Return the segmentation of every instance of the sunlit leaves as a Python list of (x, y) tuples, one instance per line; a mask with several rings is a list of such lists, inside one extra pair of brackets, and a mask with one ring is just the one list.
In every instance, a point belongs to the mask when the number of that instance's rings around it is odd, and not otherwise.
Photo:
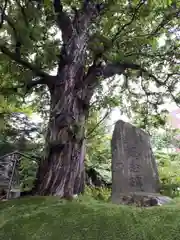
[(153, 38), (151, 42), (151, 46), (153, 51), (155, 52), (157, 50), (158, 46), (158, 41), (157, 40), (159, 39)]
[[(87, 122), (87, 150), (86, 161), (87, 165), (95, 166), (99, 166), (100, 165), (108, 162), (110, 158), (110, 150), (109, 139), (108, 130), (106, 124), (106, 120), (105, 118), (102, 122), (103, 116), (105, 114), (99, 114), (99, 112), (92, 109), (90, 112), (90, 114), (89, 118)], [(99, 122), (101, 122), (100, 126)]]

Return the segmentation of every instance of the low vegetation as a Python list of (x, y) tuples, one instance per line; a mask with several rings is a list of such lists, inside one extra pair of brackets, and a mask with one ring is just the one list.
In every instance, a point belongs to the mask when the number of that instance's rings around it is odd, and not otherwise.
[(137, 240), (173, 240), (180, 239), (180, 220), (180, 200), (176, 199), (172, 204), (161, 207), (154, 207), (145, 209), (126, 206), (118, 206), (106, 202), (94, 200), (95, 199), (85, 196), (71, 202), (66, 202), (54, 197), (34, 197), (17, 200), (12, 200), (8, 202), (0, 202), (0, 239), (7, 240), (35, 240), (39, 239), (44, 240), (71, 240), (80, 240), (84, 239), (89, 240)]

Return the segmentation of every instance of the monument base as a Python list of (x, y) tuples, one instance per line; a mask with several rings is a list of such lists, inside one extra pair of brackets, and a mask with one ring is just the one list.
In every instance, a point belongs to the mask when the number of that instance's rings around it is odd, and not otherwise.
[(133, 192), (129, 193), (123, 193), (119, 195), (121, 196), (112, 196), (111, 199), (112, 203), (118, 204), (129, 205), (133, 205), (139, 207), (143, 207), (160, 206), (166, 204), (172, 201), (173, 200), (169, 197), (161, 195), (157, 193), (138, 192)]

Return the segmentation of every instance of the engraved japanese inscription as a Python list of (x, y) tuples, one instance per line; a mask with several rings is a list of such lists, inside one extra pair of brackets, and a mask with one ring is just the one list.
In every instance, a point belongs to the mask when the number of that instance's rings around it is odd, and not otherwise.
[(112, 199), (119, 198), (119, 195), (123, 193), (136, 192), (142, 192), (157, 193), (159, 188), (159, 178), (156, 164), (154, 156), (151, 148), (149, 135), (142, 130), (132, 125), (121, 120), (116, 123), (114, 130), (112, 138), (111, 146), (112, 152)]

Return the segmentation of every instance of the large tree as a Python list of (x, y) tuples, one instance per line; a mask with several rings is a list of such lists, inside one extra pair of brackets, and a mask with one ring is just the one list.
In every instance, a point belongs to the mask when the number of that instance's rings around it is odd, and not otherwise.
[[(76, 0), (72, 1), (66, 0), (62, 1), (58, 0), (51, 1), (35, 0), (3, 0), (0, 5), (1, 15), (1, 23), (0, 46), (1, 52), (0, 59), (2, 63), (6, 62), (7, 70), (12, 78), (18, 79), (20, 85), (25, 84), (28, 91), (39, 85), (43, 85), (43, 93), (50, 92), (50, 110), (45, 149), (45, 156), (39, 167), (35, 189), (36, 193), (43, 195), (57, 195), (61, 197), (68, 197), (83, 191), (84, 177), (85, 135), (85, 125), (89, 110), (91, 99), (96, 89), (105, 80), (118, 75), (123, 75), (124, 79), (118, 80), (122, 91), (127, 90), (135, 104), (140, 103), (133, 97), (141, 97), (140, 93), (133, 92), (131, 82), (141, 85), (143, 95), (147, 97), (147, 103), (154, 107), (162, 98), (162, 94), (149, 89), (152, 83), (163, 89), (164, 97), (168, 94), (174, 99), (173, 91), (177, 83), (178, 71), (179, 44), (177, 40), (179, 35), (178, 28), (180, 12), (180, 6), (179, 1), (150, 1), (136, 0), (132, 1), (118, 0)], [(57, 71), (56, 75), (50, 75), (49, 71), (56, 67)], [(165, 44), (160, 46), (158, 41), (163, 35)], [(20, 87), (16, 84), (16, 88)]]

